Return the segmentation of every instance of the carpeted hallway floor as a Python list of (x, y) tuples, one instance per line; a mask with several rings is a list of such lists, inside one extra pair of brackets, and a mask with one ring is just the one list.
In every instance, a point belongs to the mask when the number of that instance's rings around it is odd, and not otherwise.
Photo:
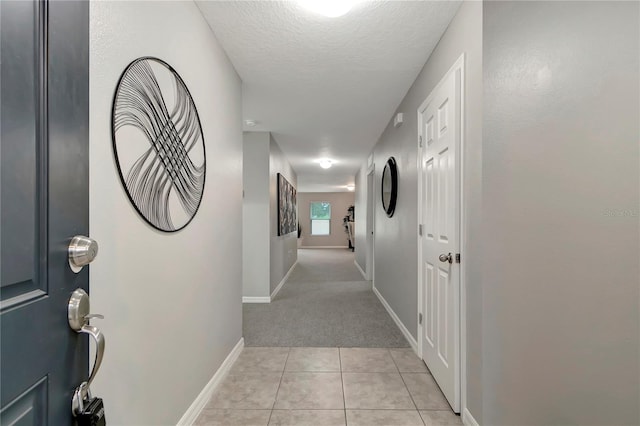
[(270, 304), (243, 304), (243, 332), (246, 346), (321, 347), (369, 347), (386, 348), (409, 347), (408, 343), (372, 290), (370, 281), (365, 281), (355, 266), (353, 253), (346, 249), (298, 249), (298, 263), (281, 290)]

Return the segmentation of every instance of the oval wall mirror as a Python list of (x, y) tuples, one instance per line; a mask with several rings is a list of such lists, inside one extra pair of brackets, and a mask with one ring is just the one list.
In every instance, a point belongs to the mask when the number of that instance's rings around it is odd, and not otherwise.
[(394, 157), (390, 157), (387, 162), (383, 171), (382, 178), (382, 205), (388, 217), (392, 217), (394, 213), (397, 199), (398, 181), (397, 165)]

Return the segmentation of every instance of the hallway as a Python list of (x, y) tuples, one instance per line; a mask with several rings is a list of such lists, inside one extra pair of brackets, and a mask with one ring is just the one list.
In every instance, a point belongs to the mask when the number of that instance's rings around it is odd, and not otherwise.
[(372, 290), (370, 281), (365, 281), (354, 264), (354, 254), (346, 249), (323, 249), (298, 249), (298, 261), (281, 290), (269, 304), (243, 304), (243, 329), (245, 346), (227, 376), (218, 387), (198, 418), (196, 425), (462, 425), (460, 417), (454, 414), (423, 361), (417, 357), (402, 334)]
[(227, 377), (202, 412), (196, 424), (202, 426), (227, 425), (348, 425), (352, 426), (395, 425), (462, 425), (460, 418), (454, 414), (424, 364), (416, 357), (411, 349), (333, 348), (245, 348)]
[(277, 424), (528, 426), (640, 425), (640, 65), (640, 1), (309, 0), (194, 0), (96, 1), (0, 0), (0, 424), (72, 426), (91, 411), (91, 421), (116, 426), (268, 425)]
[(371, 281), (365, 281), (355, 266), (353, 253), (345, 249), (298, 249), (298, 262), (282, 289), (269, 304), (243, 304), (243, 334), (246, 346), (329, 347), (407, 348), (409, 344), (371, 289)]

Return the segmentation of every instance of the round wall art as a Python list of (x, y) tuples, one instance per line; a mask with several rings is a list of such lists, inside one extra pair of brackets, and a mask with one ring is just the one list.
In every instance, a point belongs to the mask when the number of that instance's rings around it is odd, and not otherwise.
[(204, 138), (196, 106), (184, 81), (170, 65), (159, 59), (151, 57), (142, 57), (131, 62), (121, 75), (114, 97), (112, 112), (112, 140), (115, 160), (122, 183), (131, 202), (138, 212), (150, 225), (164, 232), (175, 232), (187, 226), (197, 212), (203, 195), (206, 170)]
[(385, 166), (383, 171), (381, 187), (382, 191), (382, 205), (388, 217), (392, 217), (396, 207), (398, 187), (398, 173), (396, 161), (394, 157), (390, 157)]

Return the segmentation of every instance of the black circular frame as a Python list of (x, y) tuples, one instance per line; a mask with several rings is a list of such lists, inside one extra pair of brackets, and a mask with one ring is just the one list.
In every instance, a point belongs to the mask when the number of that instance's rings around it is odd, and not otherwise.
[[(111, 115), (111, 133), (114, 158), (121, 182), (133, 207), (148, 224), (162, 232), (176, 232), (186, 227), (196, 215), (203, 197), (206, 177), (206, 152), (203, 130), (195, 103), (185, 83), (173, 67), (159, 58), (146, 56), (134, 60), (125, 68), (120, 77), (114, 94)], [(116, 140), (116, 131), (124, 125), (132, 125), (137, 127), (151, 139), (155, 138), (151, 144), (155, 159), (143, 171), (141, 164), (134, 175), (124, 175), (119, 158)], [(178, 129), (164, 102), (161, 89), (149, 64), (153, 62), (163, 65), (174, 77), (177, 85), (175, 89), (181, 108), (178, 112), (178, 119), (184, 119), (185, 114), (190, 115), (188, 121), (177, 124), (185, 128)], [(180, 202), (188, 216), (186, 222), (177, 227), (173, 226), (168, 205), (169, 193), (173, 190), (179, 192)], [(198, 141), (199, 136), (203, 157), (202, 165), (195, 165), (188, 153)], [(138, 162), (146, 160), (150, 154), (145, 154)], [(146, 181), (140, 183), (140, 176), (147, 177)], [(165, 189), (169, 180), (171, 189)], [(149, 180), (150, 174), (155, 179)]]
[[(390, 157), (387, 162), (383, 171), (381, 183), (381, 191), (382, 205), (388, 217), (392, 217), (395, 211), (398, 187), (398, 173), (396, 161), (394, 157)], [(391, 190), (388, 205), (385, 202), (385, 184), (387, 179), (391, 179)]]

